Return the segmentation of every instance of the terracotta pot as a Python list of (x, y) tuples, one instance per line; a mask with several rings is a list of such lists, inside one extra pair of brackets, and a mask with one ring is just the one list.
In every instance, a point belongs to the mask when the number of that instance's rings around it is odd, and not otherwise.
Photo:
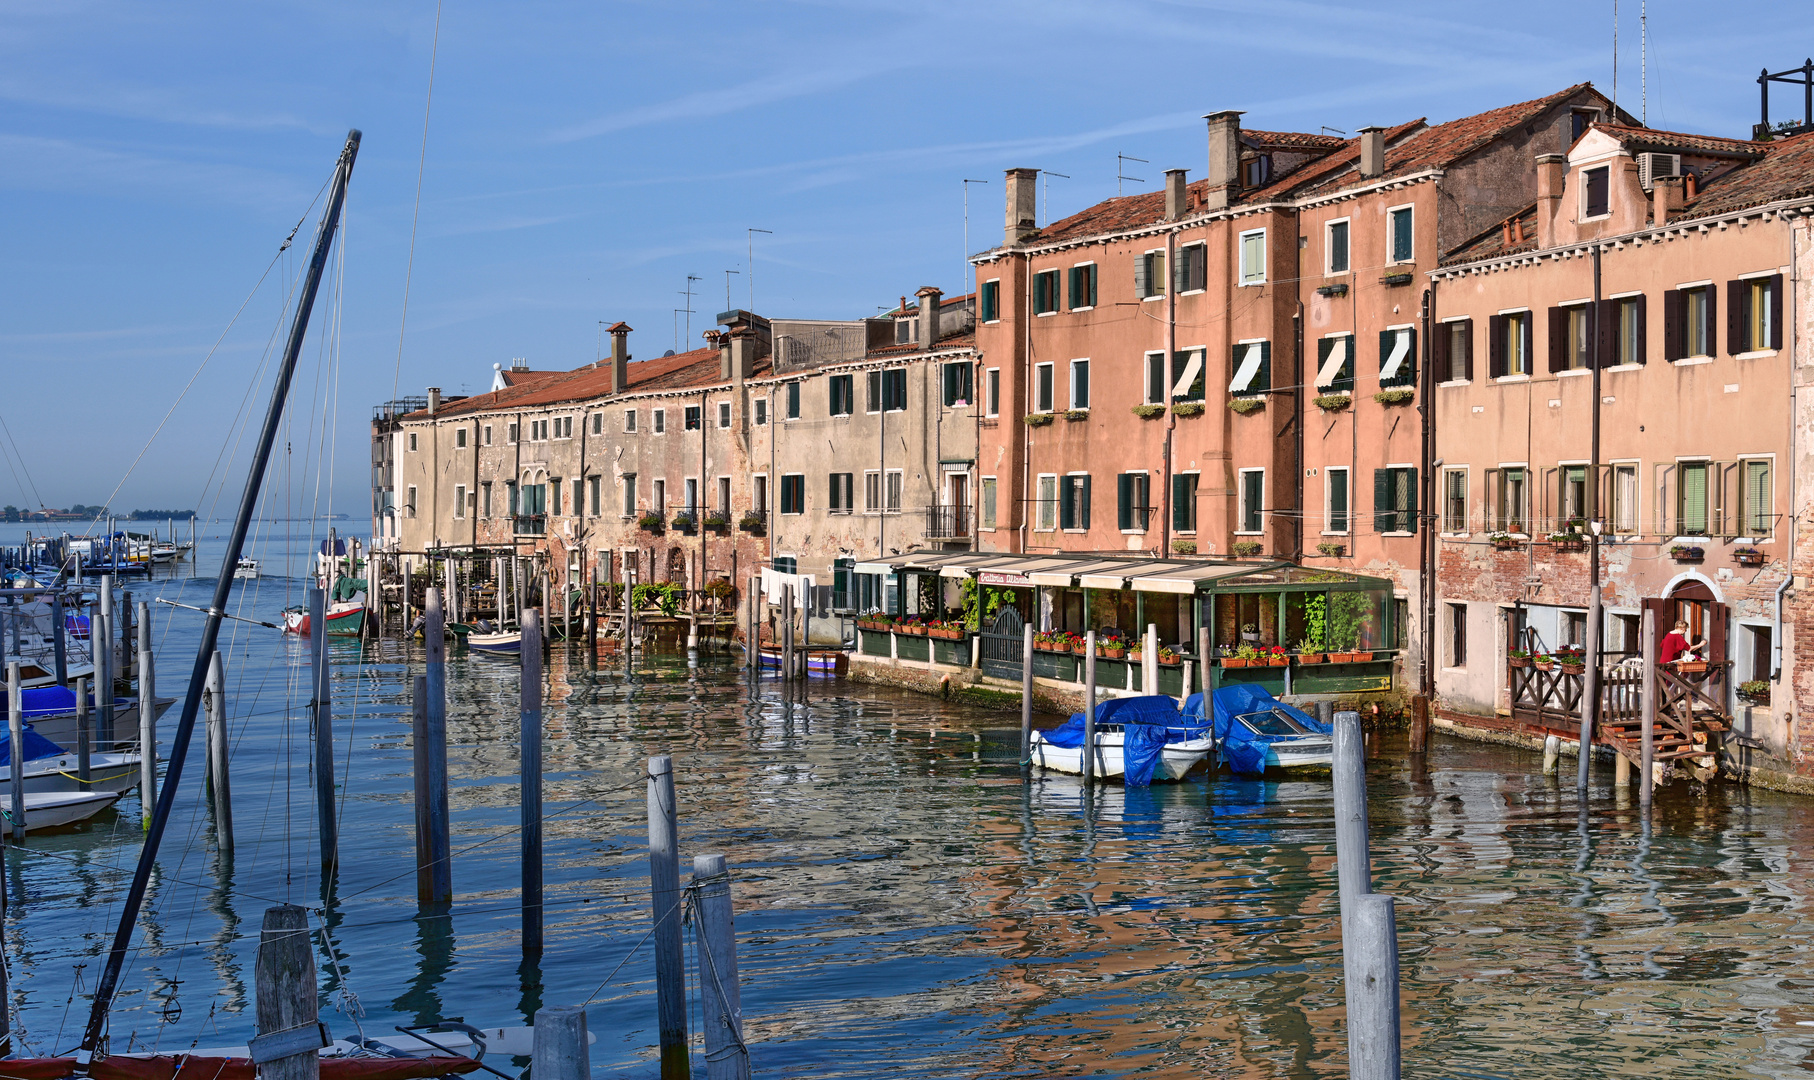
[(1532, 660), (1528, 657), (1518, 658), (1508, 657), (1508, 666), (1516, 668), (1528, 668), (1532, 666)]
[(1223, 668), (1245, 668), (1249, 666), (1250, 660), (1241, 658), (1226, 657), (1221, 659), (1220, 663)]
[(1087, 643), (1081, 642), (1071, 645), (1070, 650), (1074, 655), (1081, 656), (1087, 655)]
[(1301, 665), (1309, 665), (1322, 664), (1324, 661), (1324, 653), (1305, 653), (1298, 656), (1298, 663)]
[(1159, 662), (1162, 666), (1167, 666), (1176, 667), (1181, 666), (1183, 662), (1182, 658), (1168, 660), (1161, 658)]
[(1554, 662), (1545, 660), (1547, 661), (1537, 661), (1533, 664), (1537, 670), (1548, 672), (1554, 669)]
[(1267, 665), (1274, 667), (1283, 667), (1288, 665), (1289, 661), (1289, 657), (1283, 656), (1276, 656), (1267, 658)]
[(1112, 649), (1104, 648), (1099, 646), (1097, 654), (1099, 658), (1122, 659), (1125, 655), (1125, 650), (1121, 649)]

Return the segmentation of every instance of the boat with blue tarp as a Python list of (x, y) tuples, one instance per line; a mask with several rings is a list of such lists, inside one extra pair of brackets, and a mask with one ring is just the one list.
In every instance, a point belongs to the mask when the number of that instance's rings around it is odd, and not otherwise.
[[(1200, 711), (1195, 721), (1180, 712), (1176, 699), (1164, 694), (1114, 698), (1097, 705), (1095, 712), (1095, 741), (1092, 772), (1099, 778), (1122, 778), (1128, 786), (1143, 786), (1155, 780), (1180, 780), (1209, 755), (1214, 745), (1209, 725), (1202, 721)], [(1059, 727), (1034, 733), (1030, 747), (1031, 763), (1059, 772), (1082, 774), (1085, 715), (1079, 711)]]
[[(1218, 759), (1228, 764), (1232, 772), (1242, 775), (1261, 775), (1268, 769), (1312, 767), (1329, 767), (1333, 759), (1331, 726), (1290, 705), (1276, 700), (1266, 688), (1249, 683), (1219, 687), (1213, 693), (1213, 716), (1209, 717)], [(1199, 692), (1187, 698), (1182, 712), (1187, 721), (1201, 724), (1205, 721), (1203, 695)]]

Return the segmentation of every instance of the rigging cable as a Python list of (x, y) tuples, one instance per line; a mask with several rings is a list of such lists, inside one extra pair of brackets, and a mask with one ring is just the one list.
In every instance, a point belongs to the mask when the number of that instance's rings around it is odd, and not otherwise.
[(399, 332), (399, 341), (393, 379), (392, 401), (396, 400), (400, 377), (410, 289), (413, 276), (413, 259), (418, 223), (430, 119), (432, 111), (432, 94), (438, 56), (438, 41), (442, 10), (441, 0), (437, 0), (436, 18), (431, 47), (431, 61), (425, 105), (424, 121), (408, 255), (406, 266), (406, 278)]

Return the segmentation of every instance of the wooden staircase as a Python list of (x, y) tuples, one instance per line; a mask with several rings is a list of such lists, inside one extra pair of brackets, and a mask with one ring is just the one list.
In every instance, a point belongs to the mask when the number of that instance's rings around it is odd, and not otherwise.
[[(1716, 766), (1722, 735), (1731, 729), (1732, 718), (1714, 692), (1725, 686), (1731, 662), (1708, 665), (1704, 672), (1685, 673), (1663, 668), (1657, 671), (1655, 728), (1653, 734), (1653, 760), (1663, 762), (1690, 759), (1701, 769)], [(1641, 705), (1642, 671), (1616, 667), (1605, 675), (1603, 705), (1598, 732), (1600, 738), (1635, 764), (1641, 757), (1642, 725)]]

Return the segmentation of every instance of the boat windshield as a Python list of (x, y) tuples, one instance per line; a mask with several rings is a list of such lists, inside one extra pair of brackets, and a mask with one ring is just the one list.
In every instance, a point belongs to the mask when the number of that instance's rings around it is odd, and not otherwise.
[(1284, 737), (1317, 734), (1282, 710), (1273, 709), (1237, 716), (1238, 720), (1257, 734), (1274, 737)]

